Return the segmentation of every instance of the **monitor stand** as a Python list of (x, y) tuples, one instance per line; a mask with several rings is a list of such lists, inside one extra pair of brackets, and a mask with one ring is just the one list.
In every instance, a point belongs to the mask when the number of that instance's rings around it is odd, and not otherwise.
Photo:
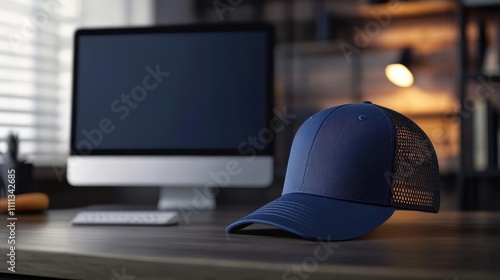
[(176, 210), (180, 211), (195, 210), (213, 210), (216, 204), (215, 200), (215, 196), (211, 188), (203, 187), (196, 188), (190, 187), (160, 187), (159, 198), (157, 209), (160, 210)]

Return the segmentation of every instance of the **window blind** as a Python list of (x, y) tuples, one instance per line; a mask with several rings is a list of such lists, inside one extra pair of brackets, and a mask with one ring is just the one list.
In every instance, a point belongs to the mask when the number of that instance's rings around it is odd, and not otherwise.
[(69, 151), (69, 140), (73, 47), (73, 32), (80, 27), (100, 27), (138, 25), (151, 25), (154, 21), (153, 0), (134, 1), (130, 0), (84, 0), (1, 0), (0, 5), (0, 152), (5, 152), (7, 148), (5, 140), (9, 132), (17, 133), (21, 139), (19, 152), (22, 158), (41, 166), (64, 165)]
[(81, 0), (47, 0), (43, 1), (27, 0), (2, 0), (0, 4), (0, 151), (5, 152), (7, 147), (5, 140), (9, 132), (17, 133), (21, 139), (19, 152), (22, 158), (39, 165), (48, 165), (52, 162), (64, 160), (68, 152), (69, 126), (69, 105), (71, 98), (71, 85), (73, 34), (80, 22), (81, 8)]

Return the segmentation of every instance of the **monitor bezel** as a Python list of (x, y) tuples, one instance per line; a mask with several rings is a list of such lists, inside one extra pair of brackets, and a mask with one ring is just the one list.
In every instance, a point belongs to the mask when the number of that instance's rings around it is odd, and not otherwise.
[[(266, 88), (268, 98), (266, 112), (266, 125), (268, 125), (273, 117), (274, 99), (274, 29), (271, 24), (259, 23), (247, 23), (243, 24), (208, 24), (157, 26), (145, 27), (109, 28), (87, 29), (80, 29), (75, 32), (74, 39), (74, 52), (73, 59), (71, 117), (70, 140), (70, 155), (87, 156), (97, 156), (142, 155), (182, 155), (191, 156), (204, 155), (216, 156), (243, 155), (239, 148), (233, 149), (102, 149), (94, 148), (89, 151), (79, 151), (76, 147), (77, 90), (79, 61), (79, 40), (81, 36), (92, 35), (118, 35), (129, 34), (174, 33), (199, 33), (222, 32), (265, 32), (267, 39), (267, 84)], [(250, 151), (247, 149), (244, 155), (273, 155), (274, 151), (274, 138), (262, 149), (255, 148)]]

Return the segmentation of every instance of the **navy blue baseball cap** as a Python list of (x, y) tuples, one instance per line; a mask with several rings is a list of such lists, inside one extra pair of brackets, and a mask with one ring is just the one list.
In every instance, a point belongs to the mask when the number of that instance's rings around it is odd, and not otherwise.
[(398, 209), (438, 213), (440, 196), (440, 184), (438, 162), (432, 143), (426, 135), (416, 124), (406, 117), (392, 110), (365, 101), (360, 104), (348, 104), (327, 109), (317, 113), (305, 121), (299, 129), (294, 138), (289, 159), (282, 196), (230, 225), (226, 228), (228, 233), (236, 233), (253, 223), (269, 225), (309, 239), (324, 240), (346, 240), (360, 237), (374, 230), (386, 221)]

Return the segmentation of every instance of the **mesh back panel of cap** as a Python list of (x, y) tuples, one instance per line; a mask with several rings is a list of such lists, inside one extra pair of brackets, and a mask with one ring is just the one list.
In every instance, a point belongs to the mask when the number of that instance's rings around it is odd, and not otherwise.
[(398, 209), (416, 210), (427, 212), (438, 212), (440, 199), (440, 184), (439, 171), (437, 159), (434, 149), (430, 140), (424, 132), (412, 121), (401, 114), (386, 108), (379, 106), (378, 107), (387, 113), (395, 125), (396, 133), (393, 170), (391, 176), (387, 177), (391, 179), (391, 205)]

